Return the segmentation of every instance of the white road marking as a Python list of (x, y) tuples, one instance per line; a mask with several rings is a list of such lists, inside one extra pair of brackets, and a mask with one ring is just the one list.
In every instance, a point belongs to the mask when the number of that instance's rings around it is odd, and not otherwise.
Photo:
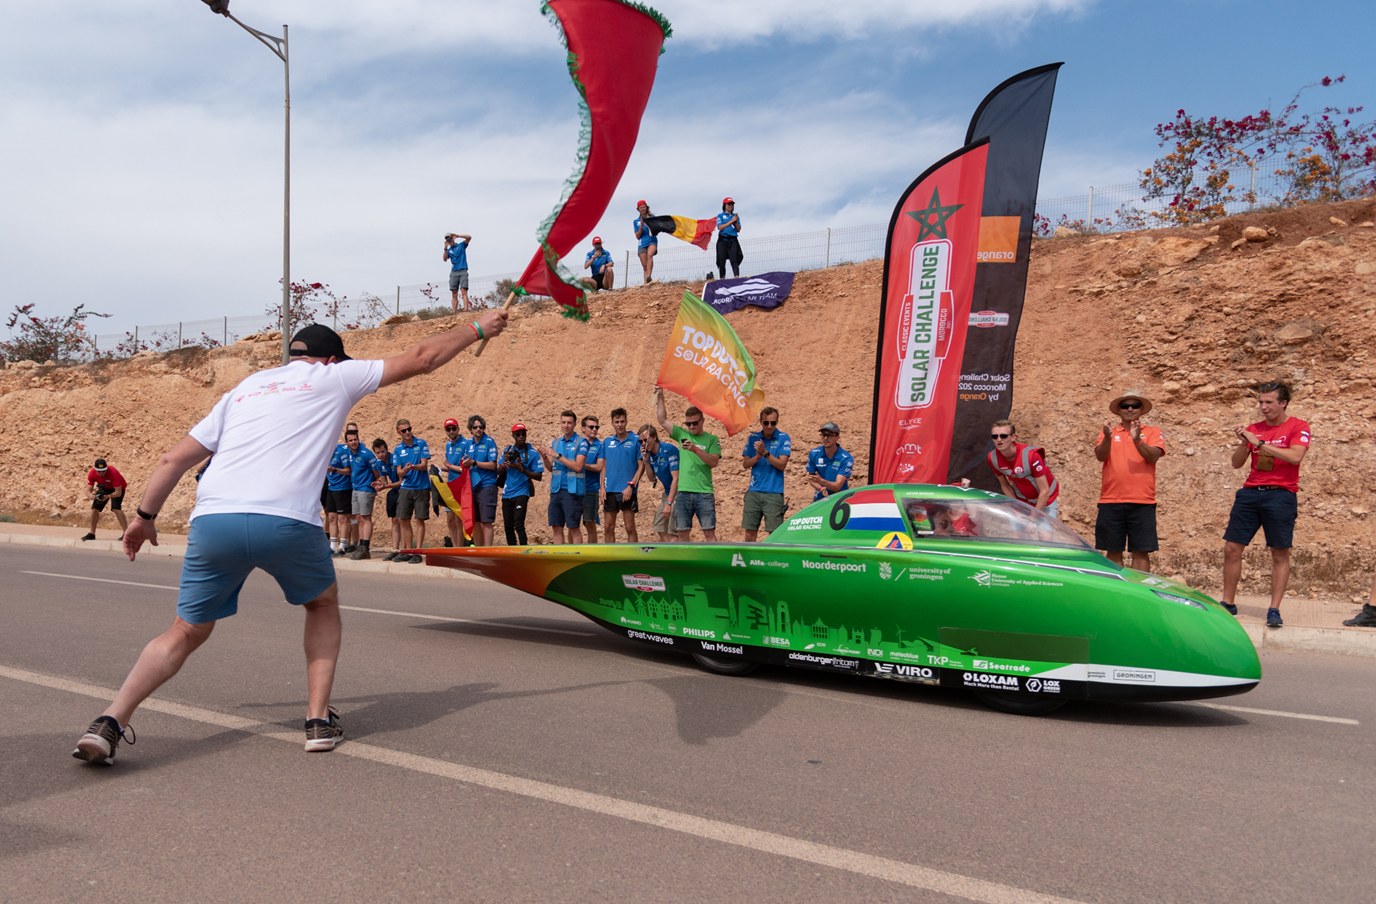
[(1358, 720), (1346, 718), (1254, 708), (1208, 703), (1198, 703), (1198, 705), (1219, 710), (1290, 718), (1356, 726), (1361, 725)]
[(20, 571), (21, 574), (25, 574), (85, 581), (106, 583), (129, 586), (177, 591), (179, 587), (173, 586), (117, 580), (112, 579), (36, 571)]
[[(331, 754), (345, 756), (646, 825), (738, 847), (849, 872), (854, 874), (987, 904), (1082, 904), (1071, 899), (1041, 894), (1029, 890), (712, 819), (549, 783), (347, 740)], [(304, 742), (300, 732), (283, 732), (278, 725), (150, 697), (141, 708), (299, 746)], [(101, 700), (112, 699), (115, 690), (0, 665), (0, 677)]]
[[(339, 609), (344, 610), (454, 623), (470, 624), (488, 627), (499, 627), (514, 630), (556, 634), (579, 637), (590, 637), (597, 636), (592, 632), (578, 631), (513, 624), (501, 621), (472, 619), (343, 605)], [(147, 588), (177, 591), (177, 586), (164, 585), (126, 581), (104, 578), (36, 571), (21, 571), (20, 573), (33, 575)]]

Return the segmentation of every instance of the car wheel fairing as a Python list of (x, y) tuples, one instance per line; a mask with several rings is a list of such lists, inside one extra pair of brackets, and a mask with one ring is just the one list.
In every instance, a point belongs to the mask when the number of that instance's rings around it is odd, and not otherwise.
[(993, 709), (1010, 714), (1033, 716), (1046, 715), (1064, 706), (1067, 700), (1058, 698), (1044, 697), (1032, 697), (1022, 694), (992, 691), (972, 691), (973, 695), (983, 704)]
[(717, 674), (729, 676), (742, 676), (755, 671), (758, 667), (758, 663), (735, 658), (715, 657), (700, 653), (693, 653), (692, 657), (700, 666), (709, 671)]

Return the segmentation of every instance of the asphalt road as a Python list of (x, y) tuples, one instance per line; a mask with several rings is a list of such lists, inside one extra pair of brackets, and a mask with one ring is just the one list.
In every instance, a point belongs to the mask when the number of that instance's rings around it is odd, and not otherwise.
[(1256, 692), (1207, 704), (1073, 705), (1048, 718), (996, 714), (961, 693), (789, 670), (731, 679), (702, 673), (689, 660), (621, 640), (560, 607), (483, 582), (346, 574), (345, 646), (335, 696), (349, 739), (329, 755), (301, 751), (304, 681), (299, 615), (260, 574), (248, 582), (238, 616), (229, 620), (133, 721), (139, 737), (108, 770), (70, 759), (73, 743), (110, 696), (144, 643), (170, 622), (180, 561), (7, 545), (0, 554), (0, 902), (369, 899), (471, 901), (1074, 901), (1150, 902), (1373, 901), (1376, 890), (1369, 846), (1376, 824), (1376, 675), (1369, 658), (1264, 652), (1265, 677)]

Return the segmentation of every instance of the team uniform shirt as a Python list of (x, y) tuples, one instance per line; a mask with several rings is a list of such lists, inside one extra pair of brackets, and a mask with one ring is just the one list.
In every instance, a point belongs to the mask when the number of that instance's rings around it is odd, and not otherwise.
[[(638, 235), (638, 249), (644, 249), (652, 245), (657, 245), (657, 238), (644, 223), (643, 219), (638, 216), (633, 221), (633, 233)], [(644, 228), (644, 234), (640, 236), (639, 231)]]
[(593, 277), (600, 276), (606, 266), (613, 263), (612, 255), (604, 249), (599, 254), (595, 249), (586, 253), (585, 264), (591, 261), (591, 267), (590, 271)]
[[(1147, 463), (1134, 444), (1129, 430), (1118, 423), (1112, 429), (1112, 440), (1108, 458), (1103, 462), (1100, 504), (1120, 503), (1156, 504), (1156, 463)], [(1141, 428), (1141, 440), (1144, 445), (1161, 449), (1164, 455), (1166, 448), (1160, 428), (1144, 425)], [(1104, 433), (1100, 431), (1095, 444), (1102, 442)]]
[(720, 455), (720, 442), (716, 436), (705, 432), (696, 436), (681, 426), (674, 426), (670, 436), (679, 443), (682, 448), (680, 458), (680, 473), (679, 492), (714, 493), (712, 471), (693, 450), (681, 446), (686, 441), (691, 442), (701, 447), (703, 453)]
[[(837, 492), (846, 490), (855, 465), (853, 455), (838, 445), (835, 455), (830, 458), (826, 457), (825, 446), (818, 446), (809, 453), (806, 471), (809, 474), (816, 474), (829, 481), (833, 481), (839, 478), (845, 478)], [(826, 494), (819, 489), (814, 495), (814, 501), (823, 498)]]
[[(510, 498), (533, 495), (533, 485), (530, 477), (514, 468), (507, 467), (505, 480), (502, 487), (502, 498)], [(524, 452), (512, 444), (507, 450), (515, 451), (519, 459), (530, 472), (540, 474), (544, 472), (542, 460), (538, 452), (533, 446), (527, 445)]]
[(115, 467), (107, 465), (106, 471), (102, 473), (94, 468), (88, 470), (88, 486), (97, 486), (101, 495), (112, 495), (115, 489), (127, 488), (127, 481)]
[(448, 248), (446, 253), (451, 262), (451, 269), (455, 271), (468, 270), (468, 264), (466, 256), (467, 241), (461, 241)]
[[(784, 472), (772, 465), (764, 455), (751, 467), (751, 476), (747, 491), (780, 494), (784, 493)], [(791, 437), (786, 433), (776, 430), (772, 439), (765, 439), (762, 431), (752, 432), (747, 439), (742, 454), (742, 458), (749, 458), (755, 456), (755, 441), (763, 441), (766, 453), (775, 457), (791, 456)]]
[(556, 493), (561, 490), (565, 490), (575, 496), (581, 496), (584, 491), (584, 473), (572, 471), (560, 461), (559, 456), (575, 461), (579, 455), (586, 455), (588, 451), (588, 444), (585, 438), (576, 434), (566, 439), (561, 435), (550, 441), (553, 450), (551, 476), (551, 494)]
[(377, 390), (382, 377), (383, 361), (351, 360), (324, 365), (300, 360), (252, 374), (220, 399), (207, 416), (189, 430), (189, 435), (215, 456), (214, 467), (207, 469), (197, 487), (197, 503), (190, 520), (206, 514), (255, 513), (279, 516), (321, 526), (320, 489), (333, 448), (350, 410), (363, 398)]
[[(481, 441), (468, 440), (468, 457), (475, 462), (496, 462), (498, 458), (498, 448), (494, 439), (485, 433)], [(471, 484), (474, 489), (487, 486), (495, 486), (497, 482), (497, 471), (484, 469), (473, 466), (470, 470), (470, 478)]]
[(355, 453), (349, 453), (352, 481), (352, 489), (357, 492), (374, 493), (373, 481), (376, 476), (381, 476), (383, 472), (381, 464), (376, 456), (368, 449), (360, 445), (359, 450)]
[(728, 221), (732, 220), (737, 215), (735, 214), (722, 211), (716, 215), (716, 222), (720, 235), (730, 237), (734, 237), (738, 236), (739, 228), (739, 219), (730, 226), (722, 226)]
[[(393, 448), (393, 462), (397, 467), (399, 473), (404, 466), (419, 464), (423, 461), (431, 458), (431, 453), (426, 441), (413, 435), (413, 442), (408, 445), (404, 440)], [(416, 490), (429, 489), (431, 484), (428, 472), (424, 469), (409, 471), (401, 476), (401, 489)]]
[(680, 450), (671, 442), (661, 441), (657, 451), (650, 458), (650, 462), (653, 472), (662, 485), (666, 494), (672, 484), (674, 474), (680, 471)]
[(328, 490), (333, 491), (346, 491), (352, 488), (351, 473), (339, 473), (332, 469), (351, 469), (351, 458), (347, 444), (337, 444), (328, 464), (329, 470), (327, 476)]
[[(1288, 417), (1285, 421), (1273, 428), (1264, 421), (1249, 425), (1246, 429), (1268, 445), (1284, 448), (1309, 447), (1311, 438), (1310, 424), (1296, 417)], [(1254, 449), (1251, 454), (1251, 471), (1243, 487), (1276, 486), (1298, 493), (1300, 465), (1285, 462), (1273, 457), (1273, 469), (1269, 471), (1258, 470), (1258, 452)]]
[(624, 492), (637, 471), (641, 454), (641, 445), (637, 434), (629, 432), (624, 440), (618, 439), (614, 434), (602, 441), (603, 446), (602, 455), (605, 465), (603, 476), (605, 480), (605, 489), (608, 494)]
[[(1039, 449), (1015, 442), (1015, 456), (1011, 459), (1007, 459), (1000, 455), (997, 449), (991, 451), (986, 459), (994, 469), (1008, 479), (1014, 491), (1015, 497), (1031, 505), (1035, 505), (1040, 492), (1034, 479), (1038, 477), (1045, 477), (1050, 487), (1050, 494), (1047, 500), (1047, 505), (1057, 501), (1059, 496), (1059, 485), (1046, 463)], [(1024, 450), (1026, 454), (1027, 464), (1023, 465)]]
[[(602, 473), (585, 469), (583, 473), (585, 494), (598, 494), (601, 488)], [(603, 440), (588, 440), (588, 451), (585, 460), (585, 465), (598, 463), (602, 461), (604, 450)]]
[(398, 473), (397, 468), (393, 460), (393, 453), (389, 451), (385, 459), (381, 458), (378, 459), (379, 475), (385, 478), (390, 483), (395, 483), (398, 479)]

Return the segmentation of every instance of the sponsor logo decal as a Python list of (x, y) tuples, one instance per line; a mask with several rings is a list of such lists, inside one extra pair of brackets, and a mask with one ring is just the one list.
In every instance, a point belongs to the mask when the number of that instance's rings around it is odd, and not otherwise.
[(1058, 694), (1061, 692), (1059, 679), (1050, 679), (1028, 678), (1025, 683), (1025, 688), (1030, 692), (1037, 692), (1051, 694)]
[(622, 615), (619, 619), (621, 624), (626, 625), (641, 626), (642, 622), (639, 620), (630, 618)]
[(801, 563), (804, 570), (818, 570), (838, 572), (867, 573), (868, 563), (826, 561), (822, 562), (803, 560)]
[(845, 670), (856, 670), (859, 664), (857, 660), (834, 656), (820, 655), (804, 652), (791, 652), (787, 655), (789, 660), (802, 661), (810, 664)]
[(976, 328), (987, 329), (998, 327), (1007, 327), (1010, 323), (1010, 314), (1002, 313), (989, 310), (983, 310), (969, 314), (969, 325)]
[(623, 584), (626, 588), (643, 592), (664, 592), (666, 588), (665, 580), (661, 577), (638, 573), (629, 575), (621, 575)]
[(1021, 221), (1020, 216), (982, 216), (980, 221), (977, 263), (1015, 263), (1017, 259), (1017, 247)]
[(637, 630), (628, 630), (627, 635), (633, 639), (644, 640), (666, 645), (674, 646), (675, 640), (672, 638)]
[(1121, 669), (1115, 668), (1113, 671), (1113, 680), (1120, 682), (1145, 683), (1155, 683), (1156, 679), (1156, 672), (1152, 670), (1132, 669)]
[(995, 662), (985, 659), (976, 658), (971, 661), (971, 668), (992, 671), (1027, 673), (1031, 671), (1031, 667), (1026, 665)]
[(681, 629), (680, 633), (685, 636), (710, 639), (716, 639), (716, 633), (714, 630), (685, 627)]
[(1007, 575), (987, 570), (983, 570), (969, 576), (970, 580), (983, 587), (1029, 586), (1050, 587), (1060, 587), (1064, 586), (1062, 582), (1036, 579), (1014, 578)]
[(908, 576), (910, 580), (942, 581), (951, 574), (952, 569), (948, 568), (916, 567), (908, 569)]
[(741, 655), (745, 652), (743, 646), (703, 641), (700, 645), (705, 652), (715, 652)]
[(968, 687), (987, 689), (1009, 690), (1016, 691), (1021, 689), (1021, 680), (1018, 676), (1006, 675), (998, 675), (975, 672), (962, 672), (962, 678), (963, 684)]
[(796, 517), (785, 523), (785, 527), (790, 530), (801, 530), (806, 529), (819, 528), (823, 526), (824, 520), (823, 516), (809, 516), (807, 517)]
[(731, 567), (740, 567), (744, 568), (747, 567), (743, 556), (738, 553), (732, 553)]
[(935, 670), (921, 666), (903, 664), (875, 663), (876, 676), (881, 677), (908, 680), (934, 684), (938, 682)]
[(767, 635), (762, 638), (762, 642), (767, 645), (782, 647), (791, 647), (791, 641), (788, 637), (771, 636)]

